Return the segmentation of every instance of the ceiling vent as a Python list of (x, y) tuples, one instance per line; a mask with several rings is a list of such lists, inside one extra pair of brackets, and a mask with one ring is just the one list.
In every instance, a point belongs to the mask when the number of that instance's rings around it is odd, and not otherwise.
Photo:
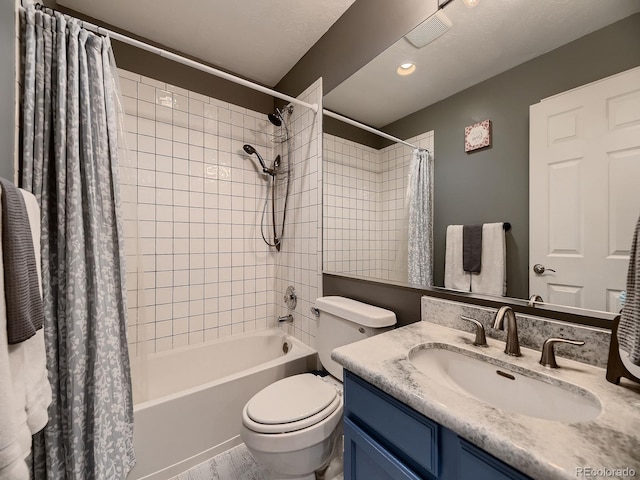
[(442, 9), (440, 9), (435, 13), (411, 31), (405, 37), (409, 42), (417, 48), (421, 48), (432, 42), (445, 33), (452, 25), (451, 20), (447, 17)]

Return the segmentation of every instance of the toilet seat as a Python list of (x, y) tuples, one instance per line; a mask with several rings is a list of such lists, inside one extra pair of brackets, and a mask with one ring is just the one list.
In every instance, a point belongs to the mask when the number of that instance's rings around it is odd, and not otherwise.
[(327, 418), (342, 405), (342, 393), (333, 385), (312, 374), (300, 374), (275, 382), (256, 394), (245, 406), (243, 410), (243, 423), (249, 429), (258, 433), (282, 433), (298, 431), (316, 424)]

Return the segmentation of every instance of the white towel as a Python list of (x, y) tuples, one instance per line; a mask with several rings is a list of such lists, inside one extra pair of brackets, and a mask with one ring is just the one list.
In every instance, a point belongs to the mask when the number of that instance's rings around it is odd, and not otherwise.
[[(46, 355), (44, 337), (44, 329), (40, 329), (32, 338), (23, 343), (25, 364), (25, 408), (27, 416), (27, 423), (32, 435), (44, 428), (48, 421), (48, 408), (52, 400), (52, 393), (48, 377), (48, 372), (46, 366)], [(41, 237), (40, 226), (40, 210), (34, 195), (21, 189), (30, 222), (40, 289), (40, 293), (42, 296), (41, 271), (41, 252), (40, 241)]]
[[(463, 266), (463, 225), (448, 225), (446, 233), (445, 270), (444, 280), (445, 288), (470, 292), (470, 273), (464, 271)], [(483, 269), (484, 267), (484, 256), (483, 258)]]
[[(6, 305), (4, 295), (4, 280), (2, 260), (0, 258), (0, 433), (0, 480), (20, 480), (29, 478), (29, 472), (24, 460), (31, 452), (31, 436), (45, 426), (48, 420), (47, 410), (52, 396), (46, 368), (46, 358), (43, 329), (38, 330), (36, 335), (21, 343), (13, 345), (8, 345), (6, 333)], [(40, 213), (35, 197), (26, 191), (22, 191), (29, 217), (39, 278), (41, 278), (40, 251)]]
[(29, 471), (24, 460), (24, 449), (26, 444), (30, 449), (30, 433), (24, 422), (26, 415), (16, 416), (20, 409), (14, 387), (14, 376), (7, 335), (7, 327), (6, 304), (4, 292), (4, 280), (2, 255), (0, 255), (0, 433), (0, 480), (29, 480)]
[(471, 291), (476, 293), (500, 296), (506, 296), (506, 244), (504, 226), (503, 222), (483, 224), (482, 239), (482, 264), (480, 274), (473, 274)]

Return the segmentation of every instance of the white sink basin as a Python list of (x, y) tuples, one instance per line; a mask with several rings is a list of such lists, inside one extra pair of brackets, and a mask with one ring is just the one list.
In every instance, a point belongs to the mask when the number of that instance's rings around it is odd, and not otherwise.
[(458, 350), (451, 350), (452, 346), (440, 344), (428, 344), (415, 347), (409, 353), (409, 360), (420, 371), (448, 385), (497, 408), (537, 418), (568, 423), (590, 420), (598, 416), (601, 411), (601, 404), (594, 395), (583, 389), (530, 371), (531, 376), (517, 372), (506, 364), (490, 357), (474, 358)]

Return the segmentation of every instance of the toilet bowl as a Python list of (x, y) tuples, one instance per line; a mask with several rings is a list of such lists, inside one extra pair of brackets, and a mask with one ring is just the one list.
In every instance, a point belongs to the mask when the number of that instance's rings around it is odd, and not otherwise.
[(330, 359), (330, 353), (335, 348), (391, 329), (396, 322), (393, 312), (342, 297), (321, 297), (316, 300), (316, 306), (320, 312), (318, 319), (317, 339), (319, 359), (330, 375), (322, 376), (308, 373), (291, 376), (274, 383), (259, 392), (247, 402), (243, 410), (241, 438), (251, 453), (272, 472), (274, 480), (316, 480), (315, 472), (324, 470), (340, 452), (342, 432), (343, 399), (342, 392), (342, 367)]
[(250, 400), (243, 409), (243, 422), (241, 436), (248, 449), (253, 453), (254, 457), (275, 473), (277, 479), (315, 479), (314, 472), (326, 466), (331, 459), (331, 453), (342, 432), (342, 424), (343, 402), (341, 389), (312, 374), (302, 374), (286, 378), (265, 388)]

